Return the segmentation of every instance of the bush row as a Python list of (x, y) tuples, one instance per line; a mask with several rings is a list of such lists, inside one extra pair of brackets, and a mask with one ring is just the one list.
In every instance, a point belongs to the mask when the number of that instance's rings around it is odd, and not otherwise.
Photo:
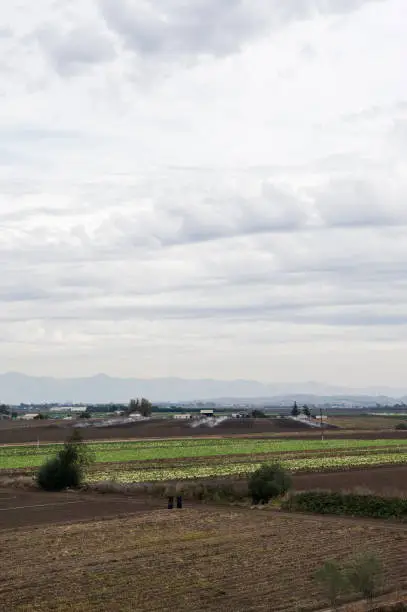
[(170, 496), (182, 495), (185, 500), (194, 501), (223, 502), (227, 503), (244, 501), (248, 499), (248, 489), (246, 481), (233, 482), (197, 479), (192, 481), (182, 481), (170, 483), (163, 482), (141, 483), (121, 483), (113, 481), (102, 481), (86, 485), (86, 489), (102, 493), (120, 493), (133, 496), (147, 496), (164, 498)]
[(407, 499), (393, 498), (388, 498), (372, 495), (347, 494), (336, 492), (310, 491), (291, 495), (282, 505), (282, 509), (292, 511), (297, 511), (310, 512), (322, 514), (331, 514), (356, 516), (378, 518), (394, 518), (407, 520)]

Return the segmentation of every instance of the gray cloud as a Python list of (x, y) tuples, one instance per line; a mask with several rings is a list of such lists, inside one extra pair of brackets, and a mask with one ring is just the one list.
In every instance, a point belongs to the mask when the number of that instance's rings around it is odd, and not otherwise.
[(225, 0), (221, 3), (216, 0), (199, 1), (191, 4), (178, 2), (155, 2), (153, 6), (126, 0), (101, 0), (100, 4), (102, 13), (108, 26), (122, 36), (127, 46), (136, 52), (147, 55), (166, 55), (170, 59), (184, 55), (204, 54), (223, 55), (231, 53), (239, 49), (240, 45), (264, 28), (262, 17), (257, 11), (248, 11), (246, 5), (238, 0)]
[(141, 55), (150, 56), (159, 56), (168, 60), (180, 57), (205, 55), (222, 56), (237, 52), (250, 40), (292, 22), (311, 18), (316, 15), (342, 14), (359, 9), (364, 4), (370, 2), (381, 2), (385, 0), (284, 0), (221, 0), (199, 0), (195, 2), (182, 2), (178, 0), (157, 0), (149, 5), (138, 0), (99, 0), (101, 12), (108, 26), (122, 37), (127, 47)]
[(378, 186), (372, 181), (349, 179), (336, 180), (327, 185), (317, 197), (316, 206), (325, 225), (340, 227), (399, 226), (407, 224), (407, 210), (404, 204), (404, 191), (397, 193), (386, 191), (386, 187), (393, 187), (390, 183), (383, 183)]
[(204, 201), (200, 206), (184, 208), (180, 229), (173, 239), (177, 242), (198, 242), (254, 234), (297, 231), (304, 227), (307, 221), (307, 216), (300, 203), (296, 198), (275, 187), (270, 183), (264, 183), (262, 187), (262, 196), (248, 199), (237, 196), (231, 200), (213, 201)]
[[(152, 2), (95, 0), (91, 3), (39, 0), (35, 7), (23, 0), (18, 11), (11, 2), (3, 10), (14, 34), (12, 41), (0, 37), (0, 52), (10, 66), (2, 101), (3, 121), (0, 125), (0, 298), (4, 306), (0, 314), (0, 368), (63, 375), (101, 371), (122, 375), (247, 376), (281, 379), (309, 377), (358, 379), (366, 368), (366, 378), (402, 379), (407, 327), (407, 279), (405, 131), (405, 82), (399, 77), (405, 44), (403, 27), (405, 0), (287, 0), (203, 1), (159, 0)], [(136, 79), (138, 75), (165, 75), (165, 79)], [(278, 76), (292, 68), (290, 80)], [(343, 15), (344, 19), (319, 18)]]
[(0, 127), (0, 138), (2, 142), (9, 142), (28, 143), (33, 142), (37, 145), (38, 141), (49, 140), (76, 140), (83, 139), (86, 135), (82, 132), (74, 130), (66, 130), (53, 127), (41, 128), (21, 125), (15, 126), (9, 125)]
[(13, 32), (10, 28), (4, 27), (0, 27), (0, 39), (4, 39), (13, 38)]
[(87, 67), (111, 61), (115, 58), (116, 54), (112, 41), (105, 35), (99, 32), (93, 27), (81, 27), (73, 28), (65, 32), (59, 32), (50, 27), (42, 27), (36, 31), (33, 37), (35, 37), (47, 57), (58, 73), (62, 76), (69, 76), (77, 73)]

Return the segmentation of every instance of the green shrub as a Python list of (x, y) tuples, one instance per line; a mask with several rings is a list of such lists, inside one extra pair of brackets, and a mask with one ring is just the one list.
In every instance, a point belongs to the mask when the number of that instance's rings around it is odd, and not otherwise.
[(399, 422), (395, 427), (396, 430), (407, 430), (407, 422)]
[(348, 589), (349, 584), (344, 570), (334, 561), (328, 561), (320, 568), (319, 568), (315, 574), (315, 578), (323, 587), (326, 593), (328, 601), (334, 610), (336, 610), (339, 602), (340, 595)]
[(283, 495), (291, 488), (292, 482), (291, 478), (287, 472), (278, 464), (264, 464), (249, 476), (248, 485), (249, 492), (252, 498), (252, 503), (257, 504), (261, 503), (266, 504), (273, 498)]
[(264, 413), (264, 411), (258, 409), (254, 409), (251, 414), (252, 418), (259, 418), (263, 419), (268, 418), (268, 415)]
[(41, 466), (37, 474), (37, 482), (40, 487), (41, 488), (48, 491), (59, 491), (68, 488), (77, 488), (81, 483), (81, 473), (78, 465), (63, 462), (59, 456), (49, 459), (49, 460)]
[(81, 435), (76, 429), (71, 436), (70, 436), (56, 456), (50, 459), (39, 468), (37, 475), (37, 483), (40, 488), (49, 491), (59, 491), (68, 488), (77, 488), (82, 484), (85, 469), (92, 460), (92, 456), (88, 448), (83, 442)]
[(293, 494), (287, 501), (283, 502), (283, 509), (291, 511), (310, 512), (321, 514), (329, 514), (359, 516), (375, 518), (390, 518), (407, 519), (407, 500), (400, 498), (387, 498), (371, 495), (349, 494), (335, 492), (313, 491)]
[(378, 558), (374, 555), (368, 554), (366, 555), (361, 555), (355, 559), (347, 571), (348, 580), (355, 592), (359, 593), (368, 600), (371, 601), (379, 591), (382, 585), (383, 577), (382, 565)]
[(315, 579), (323, 586), (330, 604), (335, 611), (337, 609), (341, 594), (353, 593), (366, 598), (371, 603), (373, 599), (379, 592), (383, 583), (383, 576), (382, 565), (379, 559), (373, 554), (362, 554), (356, 557), (347, 565), (341, 566), (335, 561), (326, 561), (323, 566), (319, 568), (315, 574)]

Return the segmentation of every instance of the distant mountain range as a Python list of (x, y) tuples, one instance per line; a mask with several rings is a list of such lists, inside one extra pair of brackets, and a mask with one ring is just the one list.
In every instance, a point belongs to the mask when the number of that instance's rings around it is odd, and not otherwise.
[(10, 372), (0, 375), (0, 402), (9, 404), (55, 402), (95, 403), (128, 402), (130, 398), (143, 396), (154, 402), (184, 402), (198, 400), (211, 400), (231, 403), (246, 400), (255, 403), (275, 403), (291, 401), (314, 403), (342, 401), (390, 404), (406, 400), (407, 390), (378, 387), (356, 389), (325, 385), (313, 382), (300, 383), (268, 384), (250, 380), (237, 380), (225, 381), (210, 379), (200, 379), (194, 380), (175, 378), (140, 379), (134, 378), (116, 378), (101, 374), (90, 377), (72, 378), (33, 377), (19, 373)]

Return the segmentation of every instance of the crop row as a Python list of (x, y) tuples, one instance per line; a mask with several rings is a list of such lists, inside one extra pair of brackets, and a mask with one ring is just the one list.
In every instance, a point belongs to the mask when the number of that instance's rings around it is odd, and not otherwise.
[[(327, 462), (342, 458), (347, 458), (351, 457), (354, 462), (360, 457), (365, 457), (367, 462), (375, 462), (375, 457), (385, 455), (399, 457), (406, 453), (406, 447), (391, 447), (387, 449), (340, 449), (336, 450), (330, 449), (319, 449), (318, 451), (302, 452), (275, 451), (267, 453), (263, 452), (228, 454), (214, 454), (217, 449), (212, 449), (212, 454), (208, 456), (199, 452), (191, 453), (187, 451), (183, 456), (165, 456), (158, 457), (149, 453), (133, 453), (114, 451), (110, 453), (100, 452), (95, 453), (95, 464), (126, 464), (130, 467), (142, 469), (168, 467), (169, 463), (178, 464), (182, 466), (184, 462), (192, 462), (196, 465), (201, 464), (205, 465), (218, 464), (244, 463), (251, 462), (277, 461), (306, 459), (313, 460), (322, 459)], [(0, 469), (19, 469), (39, 467), (43, 462), (53, 456), (54, 452), (43, 453), (39, 452), (35, 455), (14, 455), (0, 457)], [(394, 462), (398, 462), (395, 457)]]
[[(407, 450), (407, 440), (295, 440), (243, 439), (201, 439), (199, 440), (177, 440), (138, 442), (93, 443), (88, 444), (94, 453), (96, 462), (102, 463), (184, 458), (258, 454), (265, 453), (304, 452), (308, 451), (329, 452), (344, 452), (356, 449), (361, 452), (381, 449), (391, 451)], [(0, 468), (7, 469), (34, 467), (41, 465), (45, 459), (55, 454), (61, 445), (54, 445), (37, 446), (6, 446), (0, 447)]]
[[(195, 469), (201, 466), (208, 467), (212, 466), (245, 464), (252, 463), (260, 464), (266, 462), (281, 462), (306, 459), (311, 460), (323, 459), (325, 464), (329, 464), (338, 459), (345, 458), (353, 464), (358, 463), (358, 457), (364, 457), (368, 464), (374, 464), (376, 455), (382, 458), (384, 454), (393, 458), (392, 463), (398, 463), (403, 462), (403, 456), (407, 453), (405, 448), (393, 447), (384, 451), (376, 449), (342, 449), (335, 451), (329, 449), (325, 451), (269, 453), (256, 453), (248, 455), (222, 455), (206, 457), (180, 457), (164, 459), (100, 462), (92, 462), (90, 472), (98, 472), (106, 470), (114, 472), (135, 472), (139, 470), (184, 469), (191, 468)], [(34, 470), (37, 466), (38, 458), (34, 461), (32, 457), (29, 467), (15, 467), (16, 462), (22, 458), (13, 457), (3, 469), (12, 470), (16, 469), (23, 470)]]
[[(238, 475), (250, 473), (262, 465), (256, 462), (238, 463), (222, 463), (217, 464), (173, 467), (169, 468), (164, 467), (152, 469), (120, 470), (109, 469), (93, 472), (88, 475), (88, 480), (92, 482), (98, 481), (111, 480), (118, 482), (142, 482), (153, 481), (182, 480), (205, 477)], [(310, 471), (321, 471), (339, 468), (351, 468), (361, 466), (368, 466), (407, 463), (407, 453), (402, 454), (379, 454), (363, 456), (359, 455), (342, 456), (314, 457), (298, 459), (284, 459), (279, 462), (291, 472)]]
[[(386, 447), (398, 446), (407, 448), (407, 439), (383, 439), (369, 440), (347, 439), (330, 439), (322, 441), (318, 439), (306, 440), (295, 440), (239, 438), (206, 439), (204, 438), (194, 439), (187, 438), (174, 440), (170, 439), (165, 440), (98, 442), (88, 442), (89, 446), (96, 452), (128, 451), (140, 451), (151, 450), (156, 455), (167, 449), (173, 450), (182, 454), (188, 449), (218, 449), (222, 454), (228, 449), (234, 452), (250, 452), (254, 449), (264, 448), (268, 451), (294, 451), (328, 449)], [(40, 452), (53, 453), (60, 448), (61, 444), (53, 444), (0, 446), (0, 456), (17, 454), (34, 455)]]
[(346, 457), (370, 456), (387, 454), (388, 455), (402, 455), (406, 453), (406, 448), (393, 447), (393, 448), (383, 451), (383, 449), (346, 449), (321, 451), (266, 453), (253, 453), (249, 455), (238, 454), (236, 455), (214, 455), (206, 457), (182, 457), (148, 460), (136, 460), (124, 462), (119, 461), (103, 463), (95, 463), (93, 467), (95, 470), (102, 469), (104, 465), (114, 465), (114, 469), (124, 469), (129, 470), (177, 467), (205, 465), (224, 463), (228, 463), (279, 462), (287, 460), (313, 458)]

